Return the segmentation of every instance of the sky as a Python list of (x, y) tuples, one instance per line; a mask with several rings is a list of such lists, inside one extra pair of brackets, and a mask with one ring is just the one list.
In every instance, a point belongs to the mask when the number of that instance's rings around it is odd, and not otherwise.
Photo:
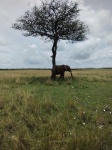
[[(58, 44), (57, 54), (56, 59), (57, 65), (65, 64), (71, 66), (71, 68), (93, 68), (112, 67), (112, 10), (111, 8), (112, 4), (112, 0), (78, 0), (79, 4), (79, 8), (81, 9), (80, 16), (80, 20), (84, 22), (88, 26), (90, 30), (87, 36), (87, 40), (81, 42), (77, 42), (73, 44), (66, 41), (60, 41)], [(40, 37), (23, 37), (22, 32), (11, 28), (12, 25), (18, 17), (24, 15), (24, 12), (29, 9), (35, 5), (40, 5), (40, 0), (0, 0), (0, 69), (31, 68), (52, 68), (52, 62), (51, 58), (52, 52), (51, 50), (52, 46), (52, 42), (46, 42)]]

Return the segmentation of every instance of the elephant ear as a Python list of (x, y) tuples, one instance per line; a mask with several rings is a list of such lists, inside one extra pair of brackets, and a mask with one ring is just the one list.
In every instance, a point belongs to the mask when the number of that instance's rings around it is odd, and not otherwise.
[(64, 65), (64, 70), (67, 71), (68, 70), (68, 66)]

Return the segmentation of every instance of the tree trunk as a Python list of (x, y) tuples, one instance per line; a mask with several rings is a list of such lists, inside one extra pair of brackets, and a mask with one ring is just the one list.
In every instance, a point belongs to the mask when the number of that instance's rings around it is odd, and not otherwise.
[(56, 39), (54, 39), (54, 41), (52, 49), (52, 55), (53, 53), (52, 58), (52, 68), (54, 68), (56, 64), (56, 56), (57, 48), (57, 44), (58, 40)]
[(52, 63), (51, 76), (52, 79), (56, 79), (55, 69), (56, 63), (56, 57), (57, 47), (58, 39), (56, 35), (53, 42), (52, 50), (52, 54), (54, 54), (50, 57), (52, 57)]

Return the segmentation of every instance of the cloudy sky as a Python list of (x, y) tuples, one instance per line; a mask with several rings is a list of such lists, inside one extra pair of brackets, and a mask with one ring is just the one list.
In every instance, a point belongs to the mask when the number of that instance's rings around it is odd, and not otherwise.
[[(83, 42), (78, 42), (74, 44), (71, 44), (66, 41), (60, 41), (58, 44), (57, 56), (56, 61), (57, 59), (57, 64), (67, 64), (74, 68), (88, 68), (93, 67), (97, 68), (102, 67), (112, 67), (112, 7), (111, 9), (112, 4), (112, 0), (79, 0), (81, 10), (80, 15), (80, 19), (88, 25), (90, 30), (88, 35), (88, 39)], [(51, 50), (52, 44), (51, 42), (47, 43), (40, 38), (42, 37), (24, 37), (21, 31), (15, 30), (11, 28), (12, 25), (19, 16), (23, 15), (25, 11), (36, 4), (40, 4), (40, 0), (0, 0), (0, 68), (52, 68), (51, 54), (52, 56)]]

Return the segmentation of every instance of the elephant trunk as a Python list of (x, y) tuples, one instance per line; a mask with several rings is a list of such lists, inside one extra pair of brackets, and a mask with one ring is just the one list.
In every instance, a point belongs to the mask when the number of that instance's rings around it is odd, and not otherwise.
[(73, 81), (73, 75), (71, 70), (70, 72), (71, 76), (71, 77)]

